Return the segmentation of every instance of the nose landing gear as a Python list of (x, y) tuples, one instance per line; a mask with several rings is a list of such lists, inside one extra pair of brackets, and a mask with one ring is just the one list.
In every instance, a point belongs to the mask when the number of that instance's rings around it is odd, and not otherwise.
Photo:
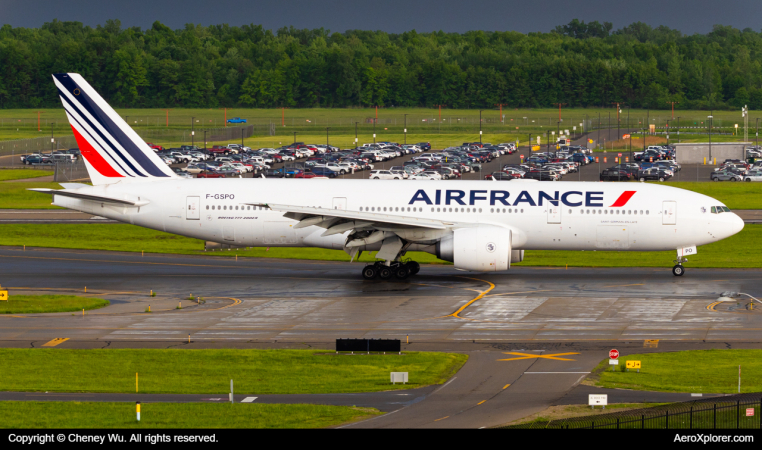
[(676, 276), (683, 276), (685, 272), (685, 270), (682, 264), (683, 263), (688, 261), (687, 258), (683, 257), (679, 257), (674, 261), (676, 265), (672, 268), (673, 275)]

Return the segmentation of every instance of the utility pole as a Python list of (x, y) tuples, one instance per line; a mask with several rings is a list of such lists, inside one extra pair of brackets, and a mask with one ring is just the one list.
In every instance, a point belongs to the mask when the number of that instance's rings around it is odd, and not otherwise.
[(679, 123), (681, 116), (678, 116), (677, 119), (677, 131), (678, 143), (680, 143), (680, 134)]
[(40, 115), (40, 113), (45, 112), (43, 111), (36, 111), (38, 118), (38, 132), (42, 131), (41, 130)]
[(437, 106), (438, 108), (439, 118), (440, 123), (441, 121), (441, 109), (444, 105), (445, 107), (448, 105), (442, 104), (436, 104), (433, 106)]
[(674, 106), (675, 104), (679, 104), (679, 102), (673, 101), (669, 102), (665, 102), (672, 105), (672, 113), (671, 117), (674, 121), (675, 116), (674, 115)]
[(404, 114), (404, 143), (406, 146), (406, 136), (407, 132), (406, 123), (406, 118), (408, 114)]
[(171, 109), (164, 109), (166, 113), (166, 126), (168, 129), (168, 114)]
[(563, 121), (562, 120), (561, 115), (561, 106), (566, 105), (566, 103), (553, 103), (553, 104), (558, 106), (559, 110), (559, 122)]
[(219, 109), (223, 109), (224, 111), (224, 121), (225, 125), (223, 126), (227, 127), (227, 109), (229, 108), (217, 108)]
[(504, 121), (502, 113), (502, 106), (506, 106), (509, 104), (505, 104), (500, 103), (496, 104), (495, 105), (495, 106), (499, 106), (500, 114), (500, 123), (503, 123), (504, 125)]

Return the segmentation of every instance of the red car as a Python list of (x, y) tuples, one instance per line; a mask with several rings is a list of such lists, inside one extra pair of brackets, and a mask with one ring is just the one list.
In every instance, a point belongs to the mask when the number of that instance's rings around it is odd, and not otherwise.
[(206, 171), (202, 172), (197, 175), (197, 178), (226, 178), (225, 174)]
[(309, 172), (302, 172), (295, 174), (293, 178), (314, 178), (318, 176), (313, 173)]
[(164, 151), (164, 147), (159, 145), (155, 145), (149, 142), (145, 143), (152, 149), (155, 151)]

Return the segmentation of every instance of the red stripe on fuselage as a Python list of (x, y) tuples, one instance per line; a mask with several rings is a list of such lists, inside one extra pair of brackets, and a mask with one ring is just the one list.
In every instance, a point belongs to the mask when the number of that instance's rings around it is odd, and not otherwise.
[(616, 201), (609, 207), (621, 207), (627, 204), (627, 203), (632, 197), (636, 192), (637, 191), (624, 191)]
[(124, 177), (114, 170), (111, 166), (89, 143), (72, 125), (72, 130), (82, 155), (100, 174), (106, 177)]

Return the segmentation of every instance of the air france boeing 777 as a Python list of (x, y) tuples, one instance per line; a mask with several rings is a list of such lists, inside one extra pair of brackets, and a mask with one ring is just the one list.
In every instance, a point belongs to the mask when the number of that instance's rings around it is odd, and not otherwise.
[(363, 267), (364, 278), (405, 278), (419, 271), (419, 264), (401, 259), (408, 251), (424, 251), (454, 263), (455, 268), (473, 271), (503, 271), (524, 258), (524, 250), (617, 250), (624, 259), (629, 251), (677, 251), (673, 274), (683, 276), (686, 256), (696, 254), (696, 247), (723, 239), (742, 231), (743, 221), (720, 202), (708, 196), (668, 186), (639, 183), (509, 181), (387, 181), (307, 179), (180, 179), (78, 73), (54, 74), (55, 83), (93, 185), (62, 183), (63, 190), (35, 189), (53, 195), (53, 204), (161, 231), (238, 246), (311, 247), (345, 250), (353, 261), (362, 251), (376, 251), (377, 263)]

